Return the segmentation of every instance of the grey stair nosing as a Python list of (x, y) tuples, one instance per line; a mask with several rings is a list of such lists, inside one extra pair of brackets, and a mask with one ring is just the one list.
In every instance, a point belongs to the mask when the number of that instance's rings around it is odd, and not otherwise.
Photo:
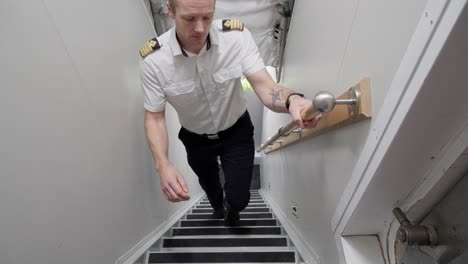
[[(210, 206), (212, 205), (197, 205), (191, 208), (194, 209), (212, 209), (214, 208)], [(259, 206), (248, 206), (244, 209), (264, 208), (267, 208), (272, 209), (267, 205), (259, 204)]]
[(192, 237), (194, 238), (177, 239), (167, 238), (163, 239), (163, 248), (182, 248), (205, 247), (268, 247), (288, 247), (288, 240), (284, 237), (280, 238), (276, 237), (271, 237), (267, 238), (263, 237), (236, 238), (218, 238), (214, 237), (208, 238)]
[[(294, 264), (298, 262), (293, 261), (291, 262), (240, 262), (243, 264)], [(197, 263), (189, 262), (177, 262), (177, 264), (213, 264), (213, 262), (195, 262)], [(221, 262), (224, 264), (239, 264), (239, 262)], [(168, 262), (158, 262), (158, 264), (172, 264), (174, 263)], [(298, 264), (306, 264), (308, 263), (301, 262)]]
[[(269, 208), (268, 205), (264, 204), (254, 204), (253, 206), (251, 205), (247, 206), (246, 209), (253, 208)], [(212, 209), (211, 205), (196, 205), (196, 206), (192, 208), (195, 209)]]
[[(251, 196), (262, 196), (262, 194), (258, 193), (250, 193)], [(208, 199), (209, 198), (205, 195), (201, 197), (204, 199)]]
[[(196, 224), (194, 223), (205, 224), (220, 223), (224, 223), (224, 219), (184, 219), (180, 220), (180, 223), (189, 224)], [(259, 218), (258, 218), (248, 219), (243, 218), (239, 220), (242, 222), (250, 222), (255, 223), (266, 222), (270, 223), (271, 222), (278, 223), (277, 219), (267, 218), (269, 219)]]
[[(243, 219), (252, 219), (259, 218), (259, 216), (264, 216), (268, 215), (267, 218), (269, 218), (276, 219), (273, 213), (271, 212), (250, 212), (246, 213), (240, 213), (240, 218)], [(186, 213), (185, 219), (213, 219), (212, 217), (212, 213), (188, 213), (187, 215)]]
[[(263, 200), (261, 201), (265, 200), (263, 197), (252, 197), (248, 200), (250, 201)], [(203, 199), (203, 198), (199, 201), (209, 202), (209, 199), (205, 199), (207, 198)]]
[(236, 262), (240, 263), (251, 262), (268, 262), (295, 263), (296, 259), (296, 252), (264, 252), (260, 251), (258, 252), (183, 252), (167, 252), (153, 253), (149, 254), (149, 264), (158, 263), (177, 263), (190, 261), (194, 263), (206, 262), (211, 263)]
[[(266, 201), (259, 200), (257, 201), (250, 201), (249, 204), (266, 204)], [(211, 203), (209, 202), (202, 201), (197, 204), (198, 205), (211, 205)]]
[[(267, 204), (266, 201), (261, 200), (257, 200), (255, 201), (250, 201), (248, 205), (255, 204)], [(206, 201), (201, 201), (197, 204), (195, 205), (211, 205), (211, 203)]]
[[(208, 222), (197, 222), (199, 221), (182, 222), (180, 223), (180, 227), (202, 227), (221, 226), (225, 226), (225, 224), (224, 220), (215, 220), (215, 219)], [(253, 219), (248, 220), (242, 219), (240, 221), (240, 226), (255, 226), (259, 225), (264, 226), (277, 227), (278, 225), (277, 221), (274, 219), (261, 220)]]
[[(265, 201), (265, 199), (258, 197), (260, 198), (255, 198), (257, 197), (249, 199), (249, 202), (258, 201)], [(207, 199), (202, 199), (199, 201), (204, 202), (209, 202), (209, 200)]]
[[(261, 206), (263, 207), (247, 207), (244, 209), (270, 209), (272, 208), (265, 206)], [(195, 206), (197, 207), (193, 207), (192, 210), (195, 209), (197, 210), (202, 209), (206, 209), (204, 210), (211, 209), (211, 210), (214, 209), (210, 206), (211, 207), (201, 207)], [(241, 211), (243, 212), (246, 210)]]
[[(210, 216), (200, 216), (194, 215), (196, 216), (188, 216), (187, 218), (181, 219), (184, 220), (213, 220), (214, 218)], [(246, 217), (241, 216), (240, 219), (243, 220), (253, 220), (258, 219), (258, 218), (250, 216)], [(276, 220), (278, 220), (275, 218), (270, 218)]]
[[(261, 203), (250, 203), (246, 206), (248, 207), (249, 206), (255, 205), (253, 206), (267, 206), (269, 205), (265, 202)], [(211, 206), (211, 204), (209, 203), (205, 203), (201, 204), (197, 204), (194, 206)]]
[[(207, 221), (205, 222), (212, 221), (225, 221), (222, 219), (182, 219), (180, 221), (194, 222)], [(269, 218), (252, 218), (248, 219), (244, 218), (240, 220), (273, 220), (277, 221), (277, 219)]]
[[(261, 212), (246, 212), (243, 211), (239, 213), (242, 214), (266, 214), (266, 211), (265, 213)], [(212, 215), (209, 213), (190, 213), (188, 214), (192, 214), (207, 215)], [(269, 213), (271, 213), (270, 211)]]
[[(263, 205), (259, 204), (262, 206), (248, 206), (244, 209), (271, 209), (271, 208), (265, 205)], [(204, 205), (200, 206), (196, 206), (191, 209), (214, 209), (211, 206), (211, 205), (202, 206)]]
[[(209, 218), (193, 219), (194, 218), (191, 219), (181, 219), (181, 221), (187, 221), (185, 220), (189, 221), (190, 220), (190, 221), (194, 220), (192, 221), (208, 220), (222, 220), (223, 222), (223, 219), (211, 219), (213, 218), (207, 219)], [(262, 218), (240, 218), (240, 220), (260, 220), (258, 219), (265, 220), (274, 220), (278, 221), (277, 220), (276, 218), (270, 218), (266, 219)]]
[(270, 253), (271, 252), (296, 252), (295, 248), (291, 247), (253, 247), (255, 248), (249, 247), (228, 247), (230, 248), (222, 247), (186, 247), (188, 248), (181, 249), (175, 248), (177, 249), (162, 249), (159, 251), (149, 251), (150, 254), (157, 253), (164, 253), (168, 252), (173, 253), (179, 253), (177, 252), (183, 253), (187, 252), (200, 253), (208, 253), (213, 252), (217, 253), (224, 252), (266, 252)]
[[(263, 199), (263, 195), (259, 194), (252, 194), (251, 192), (250, 197), (262, 197)], [(209, 198), (205, 196), (200, 199), (207, 199)]]
[[(253, 199), (250, 199), (249, 202), (260, 202), (258, 201), (266, 202), (266, 200), (262, 198), (257, 198)], [(199, 202), (209, 203), (209, 200), (207, 200), (201, 199), (203, 200), (199, 200)]]
[(231, 239), (231, 238), (235, 239), (239, 238), (239, 239), (260, 238), (279, 238), (283, 239), (284, 238), (288, 238), (288, 236), (284, 235), (205, 235), (203, 236), (178, 236), (172, 237), (166, 236), (161, 238), (164, 239), (192, 239), (196, 238), (201, 239)]
[[(259, 196), (253, 196), (251, 197), (250, 197), (249, 201), (258, 200), (265, 200), (263, 197)], [(203, 198), (199, 201), (209, 201), (209, 199), (205, 198)]]
[(239, 228), (227, 227), (220, 227), (217, 229), (210, 227), (203, 227), (199, 228), (195, 227), (196, 228), (178, 229), (172, 229), (172, 236), (180, 236), (184, 235), (186, 236), (195, 235), (199, 236), (200, 235), (213, 235), (248, 234), (252, 235), (257, 234), (274, 234), (279, 235), (283, 234), (282, 228), (278, 227), (260, 227), (262, 228), (254, 227), (243, 227)]
[(173, 227), (174, 230), (185, 229), (207, 229), (205, 228), (214, 229), (235, 229), (250, 228), (259, 229), (263, 228), (267, 229), (272, 228), (281, 228), (281, 226), (204, 226), (202, 227)]
[[(264, 207), (266, 208), (255, 208), (245, 209), (240, 212), (256, 212), (260, 213), (262, 212), (267, 213), (271, 212), (270, 208)], [(214, 210), (212, 209), (191, 209), (191, 212), (194, 213), (213, 213)]]

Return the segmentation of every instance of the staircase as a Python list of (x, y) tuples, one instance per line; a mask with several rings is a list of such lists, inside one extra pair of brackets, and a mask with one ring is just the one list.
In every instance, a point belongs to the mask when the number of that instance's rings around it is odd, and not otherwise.
[(206, 197), (202, 198), (171, 230), (148, 250), (145, 259), (145, 264), (162, 263), (302, 263), (302, 260), (268, 206), (257, 191), (252, 190), (249, 206), (240, 214), (241, 218), (239, 227), (225, 227), (223, 219), (212, 219), (211, 215), (213, 211)]

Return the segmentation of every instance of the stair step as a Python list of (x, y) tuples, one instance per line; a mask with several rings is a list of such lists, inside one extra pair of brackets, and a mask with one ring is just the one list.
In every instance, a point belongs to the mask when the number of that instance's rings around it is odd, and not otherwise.
[(199, 236), (195, 237), (191, 236), (183, 237), (167, 237), (163, 238), (163, 248), (170, 247), (268, 247), (272, 246), (275, 247), (287, 246), (287, 236), (243, 236), (239, 235), (237, 236), (205, 236), (201, 237)]
[[(247, 208), (243, 210), (241, 211), (243, 212), (270, 212), (270, 209), (268, 208)], [(192, 209), (192, 213), (213, 213), (213, 209), (211, 208), (209, 209)]]
[[(258, 193), (251, 193), (251, 195), (250, 193), (251, 197), (262, 197), (262, 195)], [(208, 198), (206, 195), (201, 198), (205, 199), (209, 199)]]
[(239, 235), (267, 234), (276, 235), (281, 235), (281, 227), (276, 227), (266, 226), (268, 227), (260, 226), (253, 226), (231, 227), (222, 227), (175, 227), (171, 230), (173, 230), (173, 236), (202, 235), (232, 235), (230, 234)]
[[(249, 201), (264, 200), (262, 197), (250, 197)], [(202, 198), (201, 201), (205, 202), (209, 202), (210, 201), (206, 198)]]
[[(263, 203), (265, 204), (251, 204), (246, 207), (247, 208), (257, 208), (268, 207), (267, 204)], [(208, 209), (212, 208), (211, 205), (199, 205), (195, 206), (195, 209)]]
[[(263, 200), (256, 200), (252, 201), (253, 200), (249, 201), (249, 205), (252, 204), (259, 204), (259, 203), (263, 204), (266, 202)], [(208, 205), (210, 204), (209, 201), (200, 201), (200, 204), (203, 205)]]
[[(263, 200), (252, 200), (254, 201), (250, 200), (248, 205), (257, 204), (265, 204), (267, 203)], [(208, 201), (201, 201), (196, 205), (210, 205), (212, 204)]]
[[(249, 200), (249, 204), (252, 203), (265, 203), (265, 200), (261, 198), (254, 198), (256, 199), (251, 199)], [(207, 199), (202, 199), (201, 198), (200, 203), (209, 204), (210, 204), (210, 201)]]
[[(240, 214), (240, 218), (243, 219), (248, 219), (267, 218), (273, 218), (273, 214), (271, 213), (264, 213), (246, 212), (248, 213), (241, 212)], [(187, 220), (188, 219), (213, 219), (213, 217), (211, 213), (190, 213), (186, 215)]]
[[(250, 197), (249, 201), (253, 201), (262, 200), (262, 201), (265, 200), (261, 197)], [(201, 201), (205, 202), (209, 202), (210, 201), (206, 198), (202, 198)]]
[[(181, 224), (181, 227), (210, 226), (224, 226), (225, 224), (223, 219), (208, 219), (206, 220), (182, 220), (180, 224)], [(241, 219), (240, 222), (240, 226), (276, 226), (278, 222), (274, 219)]]
[[(259, 191), (255, 190), (251, 190), (250, 193), (251, 195), (255, 194), (253, 195), (261, 195)], [(207, 197), (206, 194), (202, 197), (206, 198)]]
[(179, 249), (164, 249), (164, 251), (156, 252), (153, 251), (149, 252), (149, 264), (154, 263), (179, 263), (183, 262), (190, 263), (226, 263), (233, 262), (237, 263), (241, 262), (280, 263), (295, 263), (295, 251), (284, 247), (258, 248), (230, 247), (232, 248), (184, 248), (183, 250)]

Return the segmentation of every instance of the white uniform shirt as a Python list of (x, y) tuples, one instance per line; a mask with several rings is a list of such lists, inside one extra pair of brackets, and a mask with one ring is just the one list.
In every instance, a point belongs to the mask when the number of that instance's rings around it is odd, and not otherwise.
[(264, 68), (264, 64), (259, 54), (258, 49), (250, 33), (245, 27), (243, 31), (234, 30), (222, 32), (222, 20), (215, 20), (212, 24), (209, 36), (211, 46), (207, 50), (207, 45), (196, 55), (185, 57), (176, 36), (174, 27), (157, 39), (162, 47), (146, 57), (141, 64), (141, 80), (144, 91), (144, 108), (151, 112), (159, 112), (164, 110), (167, 100), (177, 111), (181, 125), (190, 131), (200, 134), (213, 134), (226, 129), (233, 125), (246, 109), (246, 101), (244, 97), (240, 79), (242, 75), (248, 76), (255, 73)]

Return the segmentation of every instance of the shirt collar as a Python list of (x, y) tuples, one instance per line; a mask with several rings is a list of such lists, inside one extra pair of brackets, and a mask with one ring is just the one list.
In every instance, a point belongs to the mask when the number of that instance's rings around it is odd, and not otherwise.
[(183, 52), (181, 47), (177, 39), (175, 27), (171, 29), (170, 36), (170, 45), (172, 52), (173, 56), (177, 56), (183, 54), (182, 52)]
[[(172, 52), (173, 56), (184, 55), (182, 56), (189, 57), (186, 53), (181, 47), (180, 43), (177, 38), (176, 31), (175, 27), (171, 29), (170, 36), (170, 45)], [(218, 31), (216, 27), (214, 22), (213, 22), (210, 29), (210, 33), (208, 34), (207, 45), (207, 50), (209, 50), (212, 46), (216, 45), (216, 47), (219, 43), (218, 35)]]
[(219, 38), (218, 33), (219, 35), (219, 30), (216, 26), (216, 22), (214, 21), (213, 20), (209, 35), (209, 37), (211, 41), (211, 46), (218, 46), (219, 44)]

